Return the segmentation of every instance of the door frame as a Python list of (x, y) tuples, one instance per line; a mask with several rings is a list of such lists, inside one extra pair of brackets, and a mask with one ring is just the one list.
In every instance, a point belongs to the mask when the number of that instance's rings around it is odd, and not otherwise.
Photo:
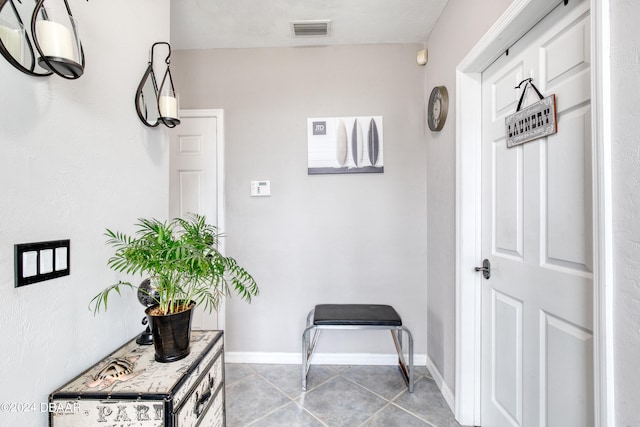
[[(225, 135), (224, 126), (224, 109), (180, 109), (180, 118), (216, 118), (216, 179), (217, 227), (224, 232), (225, 228), (225, 182), (224, 180), (225, 176), (224, 139)], [(225, 330), (225, 299), (223, 296), (217, 314), (217, 321), (218, 329)], [(219, 241), (219, 250), (224, 256), (225, 252), (225, 247), (224, 238)]]
[[(473, 270), (481, 261), (481, 204), (482, 72), (558, 4), (560, 0), (514, 0), (504, 13), (460, 63), (456, 69), (456, 292), (455, 417), (462, 425), (481, 425), (481, 276)], [(594, 324), (594, 405), (596, 426), (614, 427), (613, 307), (613, 258), (612, 254), (611, 173), (610, 25), (609, 12), (610, 0), (590, 0), (591, 13), (591, 73), (593, 202)]]

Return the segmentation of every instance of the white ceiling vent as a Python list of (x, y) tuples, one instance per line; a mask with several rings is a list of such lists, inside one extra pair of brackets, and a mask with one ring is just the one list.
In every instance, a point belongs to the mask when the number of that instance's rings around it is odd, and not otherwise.
[(291, 27), (295, 37), (307, 37), (312, 36), (316, 37), (321, 36), (328, 36), (329, 34), (331, 20), (311, 20), (309, 21), (299, 21), (291, 22)]

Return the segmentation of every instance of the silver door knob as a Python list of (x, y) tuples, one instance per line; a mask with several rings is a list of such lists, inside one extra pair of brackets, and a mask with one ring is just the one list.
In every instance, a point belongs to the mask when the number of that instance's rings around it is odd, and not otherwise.
[(488, 280), (491, 276), (491, 267), (490, 263), (488, 259), (484, 259), (482, 265), (482, 267), (475, 267), (475, 271), (478, 272), (482, 271), (483, 273), (483, 277)]

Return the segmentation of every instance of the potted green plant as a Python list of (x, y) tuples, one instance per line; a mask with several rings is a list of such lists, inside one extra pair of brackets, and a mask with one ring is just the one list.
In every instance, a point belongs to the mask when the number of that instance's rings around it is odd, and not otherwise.
[[(145, 310), (153, 336), (156, 361), (169, 362), (185, 358), (189, 353), (189, 341), (193, 309), (198, 304), (208, 311), (217, 310), (223, 296), (231, 295), (231, 288), (243, 299), (249, 301), (260, 292), (254, 278), (232, 258), (219, 253), (219, 240), (222, 236), (216, 227), (207, 223), (204, 216), (191, 214), (184, 218), (176, 218), (166, 221), (140, 218), (136, 225), (137, 229), (132, 236), (107, 229), (105, 235), (109, 238), (106, 243), (115, 249), (114, 255), (110, 257), (107, 264), (113, 270), (128, 274), (148, 275), (154, 284), (153, 292), (145, 291), (155, 304)], [(97, 314), (103, 306), (106, 311), (109, 294), (113, 292), (120, 294), (122, 287), (136, 288), (129, 282), (121, 281), (105, 289), (93, 298), (90, 305)]]

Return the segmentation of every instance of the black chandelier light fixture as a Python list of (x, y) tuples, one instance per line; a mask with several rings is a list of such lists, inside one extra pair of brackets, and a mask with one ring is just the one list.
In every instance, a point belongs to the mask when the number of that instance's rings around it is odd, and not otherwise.
[[(34, 6), (22, 0), (0, 0), (0, 54), (13, 66), (27, 75), (42, 77), (55, 74), (66, 79), (77, 79), (83, 74), (85, 65), (84, 51), (79, 36), (78, 27), (67, 0), (37, 0)], [(29, 18), (29, 25), (24, 24), (25, 18)]]
[[(179, 99), (176, 94), (170, 70), (171, 45), (166, 42), (157, 42), (152, 45), (150, 52), (150, 57), (147, 68), (138, 86), (135, 97), (135, 103), (137, 114), (140, 119), (146, 126), (153, 127), (157, 126), (161, 123), (170, 128), (172, 128), (180, 124), (179, 115)], [(158, 45), (163, 45), (167, 47), (168, 53), (165, 59), (166, 69), (161, 81), (160, 87), (158, 87), (154, 69), (154, 50)]]

